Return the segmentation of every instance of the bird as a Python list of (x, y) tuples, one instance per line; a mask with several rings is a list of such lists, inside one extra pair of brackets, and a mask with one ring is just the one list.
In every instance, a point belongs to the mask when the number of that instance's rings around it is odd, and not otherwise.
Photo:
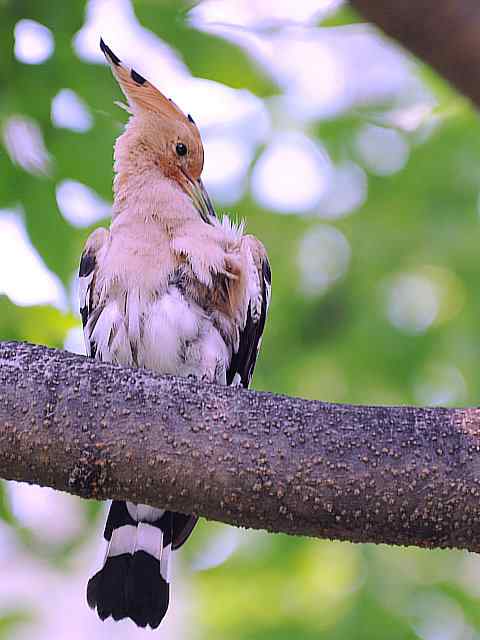
[[(127, 367), (138, 367), (215, 384), (249, 387), (261, 343), (271, 294), (271, 271), (265, 246), (253, 236), (245, 233), (245, 224), (217, 214), (201, 179), (204, 160), (203, 143), (196, 122), (139, 73), (127, 67), (100, 38), (101, 49), (127, 101), (120, 104), (130, 115), (114, 146), (113, 201), (110, 228), (96, 228), (86, 241), (79, 267), (79, 299), (87, 357)], [(130, 618), (138, 627), (157, 628), (166, 614), (170, 598), (170, 562), (172, 552), (182, 546), (196, 525), (197, 516), (115, 499), (110, 506), (104, 532), (107, 548), (103, 566), (87, 583), (87, 602), (102, 620)]]

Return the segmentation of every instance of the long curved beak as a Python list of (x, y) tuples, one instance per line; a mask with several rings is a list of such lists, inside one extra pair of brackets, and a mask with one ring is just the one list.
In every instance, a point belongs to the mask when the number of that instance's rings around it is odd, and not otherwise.
[(203, 220), (208, 223), (211, 223), (211, 217), (215, 218), (216, 214), (213, 205), (201, 179), (193, 180), (183, 171), (186, 181), (184, 188), (187, 194), (191, 198), (192, 202)]

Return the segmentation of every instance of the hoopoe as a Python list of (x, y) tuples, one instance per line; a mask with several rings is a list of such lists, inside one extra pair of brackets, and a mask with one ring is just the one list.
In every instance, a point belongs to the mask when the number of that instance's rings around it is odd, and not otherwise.
[[(100, 46), (128, 102), (129, 120), (114, 149), (114, 199), (110, 229), (98, 228), (88, 238), (80, 261), (80, 304), (87, 354), (91, 357), (129, 367), (144, 367), (160, 373), (195, 377), (208, 382), (249, 387), (265, 324), (270, 295), (271, 275), (265, 248), (254, 236), (244, 234), (244, 227), (216, 214), (201, 180), (204, 156), (200, 133), (193, 119), (133, 69), (129, 70), (101, 39)], [(103, 567), (89, 580), (86, 599), (102, 620), (110, 616), (115, 620), (130, 618), (139, 626), (156, 628), (165, 616), (169, 602), (169, 555), (187, 540), (198, 518), (131, 502), (112, 501), (104, 532), (108, 545)]]

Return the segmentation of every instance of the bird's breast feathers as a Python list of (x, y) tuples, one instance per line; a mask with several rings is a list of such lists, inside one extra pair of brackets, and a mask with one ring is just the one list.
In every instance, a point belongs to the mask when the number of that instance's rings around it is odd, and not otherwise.
[(252, 246), (251, 236), (243, 236), (243, 228), (219, 222), (216, 226), (200, 225), (196, 228), (186, 226), (174, 235), (143, 227), (101, 233), (97, 230), (88, 241), (82, 258), (81, 277), (81, 305), (86, 341), (92, 355), (102, 360), (128, 366), (141, 366), (164, 373), (185, 376), (192, 375), (225, 385), (232, 355), (238, 349), (241, 333), (249, 315), (258, 317), (261, 311), (262, 286), (255, 258), (256, 240)]

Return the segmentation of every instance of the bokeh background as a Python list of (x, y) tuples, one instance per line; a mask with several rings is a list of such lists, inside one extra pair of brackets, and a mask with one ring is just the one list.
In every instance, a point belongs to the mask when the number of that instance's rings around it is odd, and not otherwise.
[[(112, 145), (127, 115), (112, 103), (121, 96), (97, 46), (100, 33), (115, 52), (192, 114), (201, 129), (206, 151), (205, 181), (218, 209), (247, 220), (249, 230), (264, 240), (271, 258), (274, 290), (270, 316), (253, 387), (336, 402), (445, 405), (479, 404), (480, 392), (480, 260), (479, 251), (480, 123), (468, 103), (431, 72), (369, 26), (339, 0), (204, 0), (194, 5), (174, 0), (44, 0), (0, 0), (0, 338), (30, 341), (83, 352), (74, 278), (83, 243), (94, 226), (107, 223), (111, 203)], [(246, 531), (203, 521), (189, 543), (176, 555), (173, 603), (157, 638), (238, 640), (383, 639), (462, 640), (480, 638), (480, 558), (460, 552), (435, 552), (304, 539)], [(0, 486), (0, 637), (22, 640), (147, 637), (128, 623), (101, 623), (87, 608), (84, 596), (85, 582), (102, 557), (103, 505), (21, 483), (6, 483)]]

